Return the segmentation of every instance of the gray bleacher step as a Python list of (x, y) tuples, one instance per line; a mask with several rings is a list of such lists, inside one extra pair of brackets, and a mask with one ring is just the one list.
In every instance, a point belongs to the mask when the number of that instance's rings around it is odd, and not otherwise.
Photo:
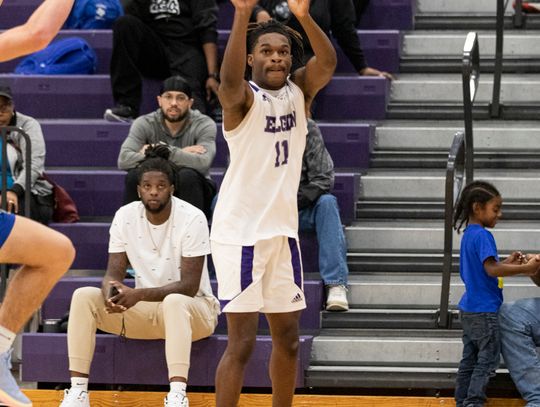
[[(461, 65), (464, 42), (468, 32), (466, 30), (460, 31), (447, 31), (443, 32), (435, 31), (426, 31), (417, 29), (404, 35), (403, 40), (402, 57), (412, 57), (429, 59), (429, 57), (442, 57), (459, 61)], [(536, 31), (523, 30), (517, 31), (505, 31), (503, 53), (505, 61), (520, 58), (533, 58), (540, 54), (540, 33)], [(488, 31), (476, 31), (478, 35), (479, 49), (482, 69), (484, 59), (493, 59), (495, 52), (496, 36), (494, 30)]]
[[(361, 219), (390, 219), (444, 219), (444, 204), (442, 200), (436, 201), (419, 201), (415, 202), (405, 201), (373, 200), (364, 200), (357, 202), (356, 213), (356, 218)], [(504, 205), (504, 218), (514, 220), (525, 220), (537, 217), (540, 212), (540, 202), (534, 202), (526, 203), (507, 201)]]
[(420, 336), (404, 336), (401, 329), (397, 329), (387, 336), (322, 336), (314, 337), (311, 360), (310, 365), (332, 365), (355, 366), (361, 365), (378, 366), (395, 366), (410, 367), (414, 366), (429, 367), (455, 367), (460, 360), (462, 349), (461, 332), (457, 330), (452, 330), (452, 336), (445, 337), (424, 335)]
[[(404, 390), (417, 389), (424, 389), (437, 397), (440, 389), (454, 389), (457, 367), (413, 367), (391, 366), (371, 366), (311, 365), (306, 372), (306, 386), (323, 388), (332, 387), (339, 387), (371, 390), (376, 389), (400, 389)], [(517, 392), (506, 369), (497, 369), (497, 376), (491, 379), (488, 388), (489, 392), (493, 390), (504, 391), (506, 397)]]
[[(454, 30), (458, 29), (471, 31), (478, 30), (495, 30), (496, 24), (495, 12), (493, 7), (493, 12), (489, 13), (476, 13), (466, 14), (465, 12), (447, 13), (417, 13), (415, 16), (415, 28), (422, 30)], [(512, 14), (506, 13), (504, 20), (504, 24), (505, 30), (510, 30), (514, 29), (514, 19)], [(526, 28), (539, 28), (540, 20), (533, 18), (527, 18)]]
[[(381, 150), (419, 151), (426, 150), (439, 150), (448, 152), (454, 136), (457, 131), (463, 131), (464, 125), (463, 120), (452, 121), (404, 120), (386, 120), (377, 125), (375, 136), (375, 149)], [(518, 151), (540, 151), (540, 121), (502, 121), (474, 121), (473, 126), (475, 151), (491, 151), (495, 152), (503, 150), (507, 152)]]
[[(361, 177), (360, 199), (380, 200), (382, 199), (420, 201), (437, 199), (442, 201), (444, 197), (445, 169), (416, 170), (394, 170), (372, 169)], [(540, 195), (540, 170), (519, 170), (505, 169), (501, 170), (493, 169), (475, 170), (475, 179), (485, 180), (494, 184), (498, 189), (505, 201), (537, 202)]]
[[(390, 102), (387, 107), (386, 119), (401, 120), (407, 119), (414, 120), (463, 120), (463, 105), (456, 102)], [(540, 106), (525, 106), (525, 111), (523, 108), (509, 115), (505, 111), (505, 117), (513, 119), (534, 119), (540, 115)], [(488, 120), (492, 118), (489, 105), (488, 103), (476, 103), (473, 107), (473, 118), (476, 120)]]
[[(442, 248), (430, 251), (400, 251), (396, 250), (392, 251), (380, 250), (362, 250), (348, 251), (347, 258), (351, 278), (356, 273), (364, 273), (368, 272), (381, 273), (395, 272), (416, 273), (423, 273), (440, 272), (443, 263)], [(453, 272), (458, 272), (458, 265), (459, 261), (457, 251), (453, 256)]]
[[(399, 71), (402, 73), (461, 73), (463, 64), (460, 58), (453, 56), (402, 56), (400, 59), (400, 66)], [(504, 61), (502, 67), (503, 74), (520, 73), (537, 73), (540, 69), (540, 58), (529, 56), (504, 57)], [(493, 73), (495, 70), (495, 57), (487, 56), (481, 58), (482, 73)]]
[[(432, 103), (442, 106), (446, 104), (458, 104), (462, 107), (462, 80), (460, 74), (402, 74), (392, 83), (391, 92), (391, 103)], [(503, 76), (501, 84), (501, 103), (527, 104), (540, 104), (540, 74), (509, 74)], [(492, 93), (493, 76), (489, 74), (481, 75), (475, 103), (483, 104), (491, 102)]]
[[(443, 221), (420, 221), (391, 220), (387, 221), (357, 221), (345, 229), (349, 251), (379, 251), (383, 246), (386, 251), (420, 251), (424, 250), (435, 251), (441, 250), (444, 246), (444, 226)], [(492, 231), (497, 244), (498, 249), (502, 251), (511, 251), (518, 250), (535, 253), (540, 252), (540, 222), (531, 220), (522, 222), (514, 221), (506, 221), (502, 219)], [(454, 230), (453, 239), (453, 247), (458, 249), (461, 237)]]
[[(323, 325), (325, 318), (329, 321), (341, 321), (351, 325), (341, 326), (342, 328), (354, 326), (354, 321), (374, 323), (381, 322), (385, 318), (391, 321), (397, 321), (410, 319), (414, 322), (418, 318), (424, 319), (426, 313), (431, 316), (433, 310), (438, 308), (440, 301), (440, 294), (442, 279), (442, 263), (438, 270), (429, 273), (414, 271), (414, 263), (410, 263), (411, 271), (395, 272), (361, 272), (350, 275), (349, 282), (349, 304), (351, 309), (345, 313), (327, 312), (323, 313)], [(538, 294), (538, 287), (526, 276), (515, 276), (504, 278), (504, 293), (505, 301), (514, 301), (518, 299), (533, 297)], [(464, 291), (464, 286), (458, 274), (454, 273), (451, 278), (449, 302), (451, 307), (456, 308)], [(412, 325), (408, 328), (417, 328)], [(381, 318), (376, 317), (381, 313)]]
[[(468, 0), (454, 0), (450, 1), (444, 0), (416, 0), (417, 9), (416, 7), (417, 14), (430, 13), (444, 14), (465, 12), (473, 14), (478, 13), (491, 13), (495, 16), (496, 6), (496, 2), (492, 0), (476, 0), (472, 2)], [(507, 12), (511, 12), (512, 8), (511, 3), (507, 8)]]
[[(370, 155), (370, 168), (446, 168), (448, 157), (448, 151), (408, 151), (376, 150)], [(474, 155), (474, 162), (475, 168), (495, 168), (499, 169), (506, 168), (520, 169), (529, 168), (540, 168), (540, 152), (529, 151), (513, 152), (505, 152), (507, 151), (495, 152), (492, 151), (486, 152), (477, 151)]]

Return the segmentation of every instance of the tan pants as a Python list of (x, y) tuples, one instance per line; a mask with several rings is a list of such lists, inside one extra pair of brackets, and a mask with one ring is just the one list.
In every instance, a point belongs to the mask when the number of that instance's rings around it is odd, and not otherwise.
[(95, 339), (96, 327), (103, 331), (119, 335), (122, 329), (122, 317), (124, 317), (125, 337), (135, 339), (165, 339), (165, 351), (169, 374), (169, 379), (176, 376), (188, 378), (191, 347), (192, 342), (209, 336), (213, 333), (217, 323), (217, 310), (214, 303), (204, 297), (191, 297), (180, 294), (170, 294), (161, 302), (140, 302), (123, 313), (106, 313), (104, 300), (101, 289), (94, 287), (85, 287), (75, 290), (72, 299), (68, 327), (68, 340), (69, 370), (85, 374), (89, 373), (95, 347)]

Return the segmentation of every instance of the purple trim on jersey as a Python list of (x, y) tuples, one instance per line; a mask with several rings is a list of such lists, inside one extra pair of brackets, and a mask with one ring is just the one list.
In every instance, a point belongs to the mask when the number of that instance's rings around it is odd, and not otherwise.
[(8, 238), (13, 228), (15, 222), (16, 216), (13, 214), (5, 212), (0, 210), (0, 247), (2, 247), (5, 242)]
[(298, 248), (298, 243), (296, 239), (288, 237), (288, 240), (291, 253), (291, 260), (293, 271), (295, 284), (302, 289), (302, 267), (300, 258), (300, 254)]
[(224, 309), (227, 304), (228, 306), (228, 303), (232, 300), (219, 300), (220, 306), (222, 311)]
[(260, 88), (259, 88), (251, 82), (248, 82), (251, 87), (254, 91), (259, 92), (260, 90)]
[(242, 246), (241, 270), (241, 291), (245, 290), (253, 281), (252, 271), (253, 269), (254, 246)]

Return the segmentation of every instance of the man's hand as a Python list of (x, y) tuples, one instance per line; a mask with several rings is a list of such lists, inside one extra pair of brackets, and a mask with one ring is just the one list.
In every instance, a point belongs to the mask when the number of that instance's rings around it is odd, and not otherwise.
[(530, 258), (528, 254), (527, 258), (527, 262), (524, 268), (525, 270), (523, 274), (528, 276), (532, 276), (536, 275), (539, 270), (540, 266), (540, 256), (536, 255), (531, 255)]
[(209, 77), (206, 81), (205, 88), (206, 86), (206, 101), (210, 101), (214, 94), (217, 98), (219, 86), (219, 83), (217, 79), (213, 77)]
[(121, 313), (125, 311), (133, 306), (140, 301), (140, 291), (129, 287), (116, 281), (109, 281), (110, 285), (118, 290), (118, 294), (106, 299), (106, 312), (111, 313)]
[(237, 11), (247, 11), (251, 12), (251, 11), (255, 6), (258, 2), (258, 0), (231, 0), (231, 2)]
[(526, 256), (524, 256), (522, 252), (518, 251), (514, 252), (512, 252), (503, 262), (503, 263), (510, 264), (523, 264), (527, 263), (527, 259)]
[(359, 75), (364, 76), (374, 76), (383, 77), (391, 81), (395, 79), (393, 75), (387, 72), (381, 71), (375, 68), (369, 67), (367, 67), (359, 71)]
[[(6, 208), (7, 212), (9, 212), (17, 214), (19, 209), (18, 198), (17, 194), (12, 191), (6, 191), (6, 196), (7, 204)], [(1, 203), (1, 194), (0, 196), (0, 205)]]
[(139, 152), (144, 155), (145, 155), (146, 150), (152, 146), (149, 144), (145, 144), (140, 150)]
[(189, 146), (182, 148), (182, 151), (190, 153), (199, 154), (203, 154), (207, 151), (205, 147), (201, 145), (192, 145), (194, 146)]
[(299, 19), (308, 15), (309, 15), (310, 0), (288, 0), (288, 5), (291, 12)]

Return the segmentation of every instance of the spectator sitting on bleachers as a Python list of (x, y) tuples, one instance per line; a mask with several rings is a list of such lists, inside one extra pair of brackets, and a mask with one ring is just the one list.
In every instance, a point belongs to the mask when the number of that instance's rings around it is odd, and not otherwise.
[(336, 197), (329, 193), (334, 183), (334, 168), (332, 159), (325, 146), (320, 129), (314, 121), (309, 118), (306, 146), (303, 156), (300, 185), (298, 193), (299, 227), (299, 232), (316, 232), (319, 249), (319, 270), (325, 286), (327, 295), (326, 310), (331, 311), (348, 311), (347, 289), (348, 269), (346, 256), (347, 248)]
[(52, 185), (41, 177), (44, 171), (45, 153), (45, 143), (40, 125), (35, 119), (15, 111), (12, 92), (9, 86), (0, 85), (0, 126), (10, 126), (19, 127), (27, 133), (31, 141), (31, 186), (26, 186), (26, 167), (25, 163), (26, 151), (26, 141), (20, 133), (14, 131), (8, 135), (7, 156), (8, 160), (7, 171), (7, 211), (24, 216), (24, 201), (26, 188), (30, 188), (30, 218), (46, 225), (52, 218), (55, 203), (52, 191)]
[[(74, 0), (45, 0), (28, 19), (26, 23), (12, 28), (5, 31), (0, 34), (0, 62), (4, 62), (15, 58), (35, 52), (47, 46), (56, 35), (64, 23), (72, 8)], [(2, 4), (2, 0), (0, 0), (0, 5)]]
[[(360, 76), (381, 76), (391, 80), (394, 78), (391, 74), (369, 66), (365, 60), (356, 29), (356, 9), (351, 0), (312, 0), (310, 4), (310, 14), (325, 33), (330, 37), (330, 32), (335, 39)], [(267, 21), (272, 18), (285, 24), (302, 34), (304, 45), (304, 61), (295, 61), (303, 64), (313, 56), (313, 51), (306, 35), (297, 19), (290, 13), (286, 0), (260, 0), (253, 13), (252, 18), (258, 22)]]
[(215, 184), (210, 178), (209, 170), (217, 149), (215, 143), (217, 130), (215, 122), (209, 117), (196, 110), (191, 109), (193, 102), (190, 85), (186, 80), (179, 76), (167, 78), (163, 83), (160, 94), (157, 98), (160, 109), (140, 117), (132, 123), (128, 136), (121, 147), (118, 162), (119, 168), (127, 171), (124, 199), (124, 205), (137, 200), (137, 166), (144, 158), (144, 152), (150, 145), (165, 144), (171, 148), (171, 161), (177, 165), (176, 171), (175, 196), (190, 203), (202, 210), (208, 217), (212, 200), (216, 192)]
[[(192, 342), (209, 336), (214, 332), (219, 312), (219, 303), (212, 293), (206, 262), (206, 255), (210, 253), (209, 235), (207, 221), (202, 211), (174, 196), (174, 164), (168, 160), (169, 151), (167, 147), (160, 145), (146, 149), (146, 159), (138, 168), (140, 202), (133, 202), (120, 208), (116, 213), (110, 229), (109, 260), (101, 289), (94, 287), (83, 287), (74, 292), (71, 305), (68, 326), (68, 342), (69, 368), (72, 376), (70, 389), (66, 391), (62, 407), (75, 406), (89, 406), (88, 387), (88, 375), (95, 346), (95, 335), (96, 329), (135, 339), (165, 339), (165, 350), (170, 382), (170, 391), (165, 400), (165, 406), (187, 407), (186, 387)], [(130, 288), (122, 283), (129, 263), (135, 271), (135, 289)]]
[(142, 92), (142, 76), (160, 79), (173, 75), (182, 75), (192, 84), (195, 103), (195, 107), (202, 112), (206, 112), (205, 101), (217, 94), (218, 85), (217, 26), (218, 7), (215, 0), (174, 0), (167, 2), (152, 0), (132, 0), (126, 7), (124, 16), (117, 19), (113, 27), (113, 44), (111, 62), (111, 83), (115, 107), (106, 110), (104, 116), (109, 121), (130, 121), (138, 116)]

